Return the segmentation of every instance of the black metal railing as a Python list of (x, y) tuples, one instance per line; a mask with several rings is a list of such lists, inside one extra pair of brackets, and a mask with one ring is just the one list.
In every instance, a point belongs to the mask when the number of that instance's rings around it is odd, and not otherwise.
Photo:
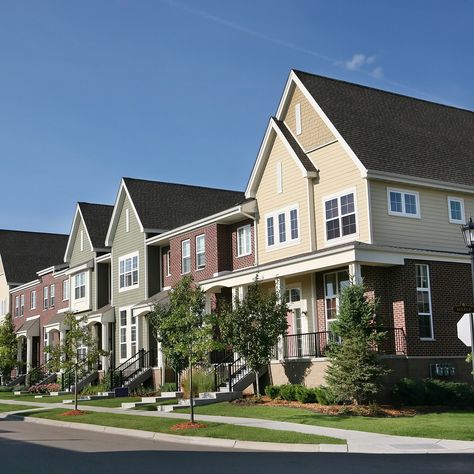
[(48, 377), (51, 373), (50, 367), (47, 361), (46, 363), (40, 366), (34, 368), (26, 374), (26, 385), (31, 386), (39, 384)]
[[(283, 335), (281, 341), (284, 359), (301, 358), (312, 358), (325, 357), (332, 344), (336, 344), (340, 342), (340, 338), (330, 331), (315, 332), (299, 334)], [(406, 337), (403, 328), (381, 328), (381, 331), (386, 332), (386, 338), (374, 346), (374, 350), (381, 354), (390, 355), (397, 355), (406, 354)], [(279, 358), (279, 350), (278, 346), (273, 349), (272, 357), (276, 359)]]
[(147, 369), (156, 365), (156, 351), (152, 349), (148, 351), (141, 349), (126, 361), (114, 369), (110, 372), (111, 382), (111, 388), (121, 387), (126, 386), (128, 382), (132, 380), (136, 376), (145, 369)]
[(228, 364), (227, 367), (228, 375), (227, 373), (229, 391), (232, 392), (236, 383), (249, 372), (248, 366), (247, 366), (245, 361), (242, 357), (238, 357), (234, 362)]
[(228, 365), (234, 362), (234, 354), (232, 353), (226, 356), (222, 361), (214, 365), (214, 382), (215, 390), (217, 391), (219, 387), (228, 384)]
[[(97, 371), (99, 367), (100, 361), (100, 356), (96, 362), (91, 362), (90, 360), (84, 359), (80, 360), (77, 365), (77, 382), (78, 384), (85, 378), (95, 371)], [(61, 388), (64, 392), (66, 390), (70, 391), (75, 384), (75, 375), (76, 367), (73, 367), (69, 370), (64, 372), (61, 377)]]

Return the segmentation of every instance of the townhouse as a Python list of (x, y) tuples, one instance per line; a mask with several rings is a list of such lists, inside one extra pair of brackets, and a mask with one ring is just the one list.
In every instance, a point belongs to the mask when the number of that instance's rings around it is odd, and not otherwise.
[[(471, 301), (472, 288), (469, 261), (459, 227), (474, 210), (474, 182), (469, 172), (474, 146), (474, 116), (472, 112), (298, 71), (291, 71), (275, 115), (269, 121), (245, 193), (129, 178), (122, 178), (114, 206), (79, 203), (76, 209), (63, 263), (50, 263), (24, 286), (11, 290), (11, 306), (21, 312), (21, 292), (35, 287), (44, 300), (44, 288), (53, 284), (70, 288), (69, 296), (50, 314), (51, 300), (39, 329), (43, 340), (57, 341), (67, 329), (63, 324), (65, 311), (86, 315), (101, 347), (110, 354), (95, 369), (119, 371), (124, 384), (166, 380), (166, 364), (146, 317), (157, 302), (166, 302), (169, 289), (185, 274), (191, 274), (206, 292), (208, 311), (216, 310), (220, 301), (241, 297), (257, 275), (267, 291), (277, 291), (289, 301), (288, 330), (276, 347), (268, 375), (274, 383), (303, 382), (312, 385), (323, 383), (326, 365), (325, 350), (332, 338), (331, 325), (338, 317), (340, 290), (353, 282), (364, 282), (369, 296), (379, 301), (377, 316), (387, 330), (387, 340), (376, 349), (393, 371), (391, 378), (440, 376), (463, 380), (469, 377), (469, 365), (464, 363), (467, 349), (457, 338), (455, 304)], [(24, 356), (33, 364), (40, 356)], [(217, 363), (222, 355), (212, 354), (212, 361)]]

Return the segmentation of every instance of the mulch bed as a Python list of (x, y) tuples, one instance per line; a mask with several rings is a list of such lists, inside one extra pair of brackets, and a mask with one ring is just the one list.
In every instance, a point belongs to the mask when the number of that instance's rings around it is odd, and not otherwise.
[(64, 412), (59, 415), (62, 416), (76, 416), (85, 415), (86, 413), (85, 411), (79, 410), (70, 410), (65, 412)]
[(208, 426), (207, 425), (199, 423), (198, 423), (185, 422), (174, 425), (169, 428), (174, 431), (180, 431), (184, 430), (193, 429), (205, 428)]

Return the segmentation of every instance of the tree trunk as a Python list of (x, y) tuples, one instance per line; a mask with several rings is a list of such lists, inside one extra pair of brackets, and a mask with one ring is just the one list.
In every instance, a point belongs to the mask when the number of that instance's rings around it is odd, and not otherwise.
[(259, 397), (260, 397), (260, 393), (259, 378), (259, 370), (255, 371), (256, 385), (256, 396)]
[(190, 409), (191, 407), (190, 416), (190, 420), (193, 425), (195, 421), (194, 418), (194, 405), (193, 388), (192, 367), (192, 362), (190, 357), (189, 362), (189, 372), (190, 370), (189, 376), (190, 396)]

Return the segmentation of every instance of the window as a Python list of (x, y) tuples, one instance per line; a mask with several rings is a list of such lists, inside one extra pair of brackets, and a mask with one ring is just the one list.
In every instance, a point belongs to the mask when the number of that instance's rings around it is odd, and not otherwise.
[(251, 254), (251, 228), (250, 224), (237, 228), (237, 257), (245, 256)]
[(462, 198), (458, 198), (448, 197), (448, 204), (449, 222), (456, 224), (465, 224), (464, 204), (464, 200)]
[(170, 276), (171, 275), (171, 271), (170, 267), (171, 263), (171, 252), (169, 249), (166, 253), (165, 257), (166, 261), (166, 276)]
[(417, 264), (416, 267), (417, 302), (419, 327), (419, 333), (420, 339), (433, 339), (433, 322), (432, 317), (431, 296), (430, 285), (429, 266), (425, 264)]
[(127, 311), (125, 310), (121, 310), (120, 313), (120, 358), (122, 359), (126, 359), (127, 357)]
[(355, 204), (354, 193), (349, 193), (328, 199), (324, 202), (326, 226), (326, 239), (327, 241), (351, 235), (357, 233)]
[(69, 279), (62, 281), (62, 295), (63, 301), (69, 300)]
[(25, 296), (23, 293), (20, 297), (20, 316), (22, 316), (24, 315), (25, 303)]
[(15, 299), (15, 317), (19, 317), (20, 315), (20, 309), (19, 296), (16, 296)]
[(292, 303), (299, 302), (301, 299), (301, 290), (298, 288), (293, 288), (291, 289), (287, 289), (285, 295), (287, 304), (288, 303)]
[(119, 291), (122, 290), (138, 287), (138, 254), (132, 254), (119, 258)]
[(327, 330), (330, 330), (331, 323), (336, 320), (338, 316), (339, 306), (339, 299), (341, 291), (350, 284), (349, 274), (347, 270), (342, 270), (344, 271), (333, 272), (324, 275), (325, 302), (325, 306), (327, 325)]
[(283, 183), (282, 168), (282, 164), (281, 162), (277, 162), (276, 166), (277, 184), (277, 193), (279, 193), (279, 194), (283, 192)]
[[(267, 247), (270, 247), (279, 245), (295, 243), (299, 238), (298, 210), (295, 206), (287, 209), (277, 211), (273, 214), (266, 217), (267, 227)], [(277, 231), (275, 234), (275, 220), (278, 225)]]
[(296, 135), (300, 135), (302, 133), (302, 129), (301, 110), (301, 104), (299, 103), (298, 102), (295, 106), (295, 125)]
[(137, 351), (137, 325), (136, 316), (134, 315), (132, 309), (131, 316), (130, 337), (131, 355), (129, 356), (133, 356)]
[(74, 278), (74, 296), (75, 300), (79, 300), (80, 299), (85, 298), (86, 290), (85, 278), (86, 276), (85, 272), (81, 272), (81, 273), (75, 275)]
[(389, 214), (399, 216), (416, 218), (420, 218), (419, 194), (417, 192), (413, 192), (389, 188), (387, 191), (388, 193), (388, 204)]
[(190, 273), (191, 269), (191, 265), (190, 246), (190, 240), (185, 240), (183, 241), (182, 242), (182, 274)]
[(84, 249), (84, 232), (82, 229), (80, 232), (80, 250), (83, 251)]
[(130, 231), (130, 222), (129, 215), (129, 211), (128, 207), (125, 211), (125, 229), (127, 233)]
[(52, 284), (50, 287), (50, 307), (54, 307), (55, 303), (55, 284)]
[(46, 285), (43, 289), (43, 308), (44, 310), (48, 309), (49, 305), (49, 287), (47, 286)]
[(34, 289), (30, 294), (30, 309), (35, 309), (36, 307), (36, 292)]
[(205, 257), (205, 235), (200, 235), (196, 237), (196, 268), (198, 269), (202, 269), (204, 268), (206, 264)]

